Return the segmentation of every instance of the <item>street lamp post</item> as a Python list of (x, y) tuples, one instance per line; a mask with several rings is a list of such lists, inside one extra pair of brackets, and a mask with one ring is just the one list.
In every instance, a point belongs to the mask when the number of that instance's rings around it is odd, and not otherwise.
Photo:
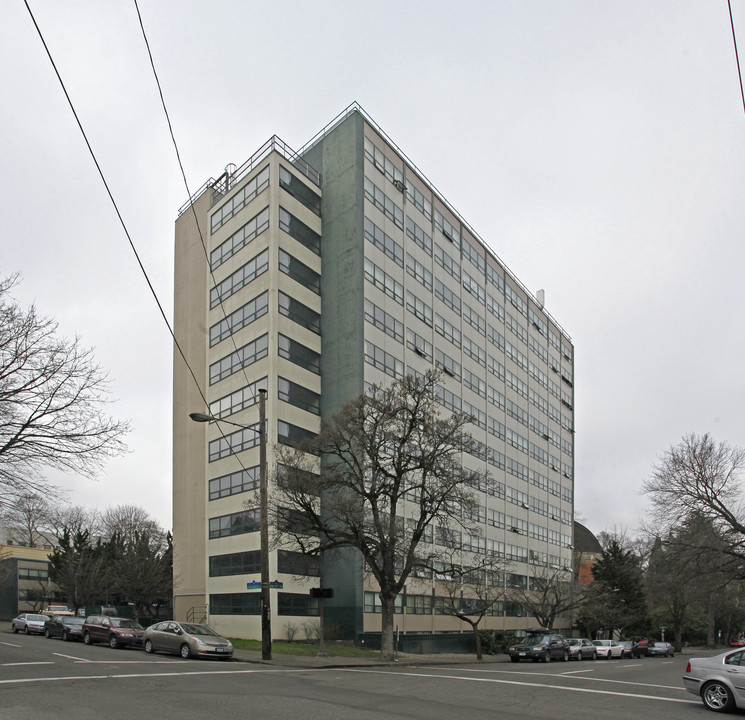
[[(262, 660), (272, 660), (271, 619), (269, 565), (268, 509), (267, 444), (266, 411), (266, 389), (259, 389), (259, 447), (260, 451), (259, 480), (260, 523), (261, 592), (260, 596), (261, 608), (261, 624)], [(189, 415), (194, 422), (225, 422), (246, 429), (252, 429), (228, 420), (221, 420), (211, 415), (196, 412)]]

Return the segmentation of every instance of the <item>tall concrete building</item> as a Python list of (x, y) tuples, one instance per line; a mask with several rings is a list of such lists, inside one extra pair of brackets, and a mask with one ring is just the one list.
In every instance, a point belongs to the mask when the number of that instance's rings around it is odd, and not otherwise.
[[(495, 553), (511, 563), (504, 580), (506, 588), (529, 588), (533, 577), (555, 571), (571, 573), (573, 556), (573, 344), (544, 307), (542, 292), (532, 295), (384, 132), (355, 103), (296, 153), (275, 136), (239, 168), (231, 166), (216, 180), (209, 180), (181, 211), (175, 225), (175, 332), (181, 349), (174, 359), (174, 609), (177, 618), (206, 618), (219, 632), (240, 637), (260, 637), (259, 593), (248, 586), (260, 578), (259, 525), (256, 501), (259, 473), (258, 390), (265, 388), (270, 470), (277, 444), (294, 444), (319, 430), (321, 421), (364, 392), (370, 383), (382, 384), (438, 366), (444, 373), (437, 393), (444, 410), (469, 412), (476, 453), (462, 457), (466, 467), (490, 471), (494, 481), (479, 495), (481, 535), (463, 538), (463, 553)], [(319, 613), (308, 591), (324, 573), (324, 586), (336, 589), (326, 617), (352, 635), (380, 629), (380, 605), (374, 582), (355, 553), (323, 568), (316, 560), (281, 550), (270, 551), (270, 578), (283, 586), (271, 591), (273, 637), (284, 637), (287, 626), (301, 626)], [(437, 578), (412, 578), (397, 610), (401, 631), (460, 630), (462, 622), (436, 612)], [(483, 623), (487, 627), (518, 629), (534, 621), (508, 596)], [(204, 412), (221, 420), (202, 425), (189, 421), (190, 412)]]

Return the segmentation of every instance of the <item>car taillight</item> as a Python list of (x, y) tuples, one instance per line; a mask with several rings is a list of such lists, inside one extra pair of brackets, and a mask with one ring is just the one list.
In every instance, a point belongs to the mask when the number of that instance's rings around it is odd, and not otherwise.
[(691, 665), (690, 661), (688, 661), (686, 669), (686, 674), (690, 674), (691, 670)]

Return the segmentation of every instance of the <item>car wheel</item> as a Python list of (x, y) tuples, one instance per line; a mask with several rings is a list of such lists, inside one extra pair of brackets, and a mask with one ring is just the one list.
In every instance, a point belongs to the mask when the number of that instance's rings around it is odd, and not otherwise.
[(550, 659), (550, 655), (547, 651), (543, 656), (542, 658), (542, 662), (547, 663), (549, 663), (551, 658)]
[(24, 628), (24, 633), (27, 635), (31, 634), (30, 633), (29, 627), (27, 624)]
[(584, 658), (582, 651), (581, 650), (577, 653), (577, 657), (576, 655), (578, 661), (582, 661)]
[(152, 641), (148, 639), (148, 640), (145, 641), (144, 648), (145, 652), (149, 654), (154, 654), (155, 650), (153, 646)]
[(713, 681), (704, 685), (701, 692), (701, 697), (704, 704), (707, 708), (716, 712), (730, 712), (734, 707), (734, 699), (731, 692), (727, 686), (718, 681)]
[(593, 661), (597, 660), (597, 652), (593, 652), (592, 659)]
[(561, 659), (563, 662), (567, 662), (569, 659), (569, 654), (568, 650), (565, 649), (561, 658)]
[(48, 629), (45, 629), (44, 634), (47, 639), (51, 639), (52, 636), (51, 635)]
[(188, 644), (185, 643), (181, 645), (180, 650), (180, 654), (183, 659), (189, 659), (191, 656), (191, 651)]
[(605, 657), (608, 660), (610, 660), (612, 656), (610, 649), (609, 649)]
[(116, 635), (113, 634), (109, 636), (108, 644), (111, 649), (116, 649), (120, 647), (120, 644)]
[(69, 635), (67, 631), (68, 630), (63, 630), (61, 638), (64, 641), (69, 641)]
[(19, 631), (17, 626), (16, 625), (12, 625), (12, 632), (14, 633), (18, 633)]
[(90, 633), (86, 631), (84, 634), (84, 643), (87, 645), (92, 645), (93, 643), (92, 637), (91, 637)]

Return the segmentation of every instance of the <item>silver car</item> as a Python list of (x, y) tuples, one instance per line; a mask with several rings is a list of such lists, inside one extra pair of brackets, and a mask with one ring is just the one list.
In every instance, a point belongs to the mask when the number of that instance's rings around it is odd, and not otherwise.
[(178, 654), (185, 659), (192, 657), (209, 657), (230, 658), (233, 654), (233, 647), (229, 640), (220, 636), (207, 625), (201, 624), (171, 621), (163, 621), (145, 629), (144, 644), (146, 653), (152, 653), (160, 651)]
[(22, 631), (27, 634), (34, 633), (44, 633), (45, 629), (45, 623), (50, 619), (48, 615), (29, 613), (21, 613), (11, 621), (12, 631), (15, 633)]
[(712, 657), (700, 658), (691, 658), (688, 662), (683, 680), (685, 689), (689, 692), (700, 697), (706, 707), (716, 712), (728, 712), (736, 708), (745, 709), (745, 649), (739, 648)]

